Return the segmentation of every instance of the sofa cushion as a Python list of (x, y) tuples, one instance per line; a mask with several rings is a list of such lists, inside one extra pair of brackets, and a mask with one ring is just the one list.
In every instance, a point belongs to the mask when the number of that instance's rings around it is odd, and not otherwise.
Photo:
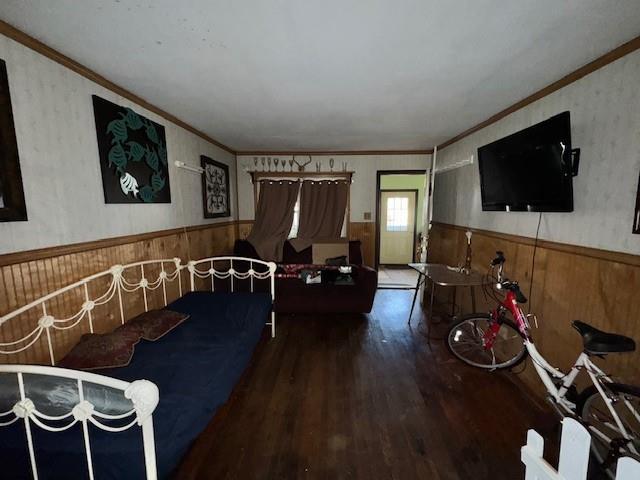
[[(282, 263), (305, 264), (312, 264), (312, 246), (297, 253), (287, 240), (284, 245), (283, 254), (283, 259)], [(254, 247), (247, 240), (237, 239), (234, 245), (234, 255), (249, 258), (260, 259)], [(363, 265), (361, 249), (361, 240), (349, 240), (349, 263), (353, 265)]]
[(347, 240), (333, 239), (335, 240), (319, 241), (315, 241), (312, 245), (312, 262), (316, 264), (326, 264), (328, 259), (334, 259), (332, 258), (343, 256), (348, 258), (349, 250), (349, 246)]

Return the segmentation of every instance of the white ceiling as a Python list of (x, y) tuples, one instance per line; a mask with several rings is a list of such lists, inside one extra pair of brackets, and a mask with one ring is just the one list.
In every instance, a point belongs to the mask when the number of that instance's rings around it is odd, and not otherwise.
[(429, 148), (474, 125), (608, 51), (640, 34), (640, 0), (625, 0), (184, 0), (1, 0), (1, 18), (236, 150), (368, 150)]

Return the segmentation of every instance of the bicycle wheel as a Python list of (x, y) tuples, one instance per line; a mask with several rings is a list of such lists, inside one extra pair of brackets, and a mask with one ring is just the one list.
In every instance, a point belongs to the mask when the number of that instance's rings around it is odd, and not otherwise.
[(522, 362), (527, 354), (524, 344), (524, 339), (515, 324), (506, 319), (502, 324), (491, 349), (484, 348), (484, 335), (493, 321), (489, 314), (477, 314), (464, 315), (450, 328), (446, 338), (448, 348), (453, 355), (465, 363), (475, 367), (490, 370), (510, 368)]
[(619, 428), (611, 412), (595, 386), (590, 386), (579, 395), (576, 408), (577, 413), (588, 426), (592, 436), (591, 448), (596, 461), (609, 478), (614, 479), (617, 460), (620, 456), (630, 455), (637, 458), (640, 451), (640, 388), (621, 384), (606, 384), (605, 391), (613, 402), (613, 407), (629, 435), (634, 439), (629, 442), (625, 441)]

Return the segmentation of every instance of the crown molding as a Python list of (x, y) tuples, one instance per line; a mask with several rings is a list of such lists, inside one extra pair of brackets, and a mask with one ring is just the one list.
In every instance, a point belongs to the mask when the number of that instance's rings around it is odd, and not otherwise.
[(490, 117), (484, 121), (474, 126), (451, 138), (438, 146), (439, 150), (443, 149), (452, 144), (498, 121), (516, 111), (564, 87), (573, 83), (591, 73), (639, 49), (640, 49), (640, 36), (639, 36), (623, 44), (563, 77)]
[(129, 100), (154, 113), (226, 151), (235, 155), (236, 151), (220, 142), (162, 109), (152, 104), (94, 71), (20, 30), (4, 21), (0, 20), (0, 34), (5, 36), (48, 58), (65, 67)]

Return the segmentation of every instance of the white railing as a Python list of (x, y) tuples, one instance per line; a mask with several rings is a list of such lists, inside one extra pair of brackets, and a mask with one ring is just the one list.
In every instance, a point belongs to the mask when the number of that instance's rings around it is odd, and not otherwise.
[[(567, 417), (562, 421), (562, 433), (558, 471), (543, 459), (544, 440), (535, 430), (529, 430), (527, 436), (527, 444), (521, 448), (521, 459), (526, 468), (525, 480), (586, 480), (588, 471), (591, 437), (587, 429), (574, 419)], [(640, 480), (640, 462), (628, 457), (618, 459), (616, 474), (616, 480)]]
[[(36, 452), (34, 448), (31, 429), (33, 425), (51, 432), (64, 431), (81, 422), (88, 470), (88, 479), (93, 480), (94, 476), (91, 449), (91, 443), (88, 427), (89, 423), (102, 430), (110, 432), (120, 432), (139, 425), (142, 430), (146, 475), (147, 480), (155, 480), (157, 476), (153, 422), (153, 413), (159, 401), (159, 393), (156, 385), (146, 380), (137, 380), (131, 383), (100, 375), (84, 372), (53, 367), (26, 365), (0, 365), (0, 374), (15, 374), (20, 398), (9, 411), (0, 412), (0, 426), (8, 426), (23, 419), (25, 428), (31, 469), (34, 480), (39, 478)], [(39, 398), (27, 398), (25, 385), (29, 380), (37, 381), (35, 376), (53, 377), (62, 382), (66, 379), (74, 381), (77, 386), (77, 403), (69, 408), (69, 412), (53, 415), (45, 413), (47, 406), (45, 401), (42, 406)], [(121, 413), (111, 414), (99, 411), (96, 405), (90, 402), (86, 387), (87, 383), (109, 388), (122, 394), (123, 398), (130, 401), (131, 408)], [(64, 425), (59, 424), (66, 421)]]
[[(190, 274), (190, 287), (192, 292), (196, 290), (195, 284), (196, 278), (203, 279), (211, 278), (211, 291), (215, 292), (215, 279), (230, 279), (230, 289), (232, 293), (235, 290), (234, 279), (245, 280), (250, 279), (250, 292), (254, 293), (254, 279), (269, 281), (269, 290), (273, 302), (275, 302), (275, 272), (277, 267), (275, 263), (243, 257), (223, 256), (219, 257), (212, 257), (194, 261), (187, 262), (187, 268)], [(275, 312), (271, 311), (271, 322), (267, 323), (271, 328), (271, 335), (275, 338)], [(234, 261), (236, 266), (241, 262), (248, 264), (249, 268), (243, 271), (238, 271), (234, 266)], [(217, 270), (214, 265), (219, 262), (223, 262), (230, 266), (224, 270)], [(264, 267), (264, 271), (258, 271), (254, 269), (254, 265), (260, 265)], [(204, 265), (206, 269), (200, 268)]]
[[(108, 270), (89, 276), (42, 297), (18, 309), (0, 317), (0, 332), (6, 323), (13, 319), (20, 321), (20, 316), (38, 310), (40, 315), (34, 328), (28, 333), (17, 339), (0, 342), (0, 355), (11, 355), (25, 351), (36, 344), (43, 334), (46, 336), (50, 365), (55, 365), (56, 361), (51, 329), (60, 331), (73, 329), (86, 320), (90, 332), (94, 333), (94, 317), (93, 312), (96, 307), (106, 304), (117, 296), (120, 321), (124, 324), (126, 320), (123, 298), (123, 292), (131, 293), (142, 289), (144, 308), (145, 312), (149, 310), (148, 292), (162, 288), (163, 305), (167, 306), (167, 284), (177, 280), (180, 297), (182, 294), (182, 282), (180, 272), (184, 267), (179, 258), (137, 262), (126, 265), (114, 265)], [(83, 300), (81, 307), (69, 315), (62, 318), (57, 318), (49, 313), (48, 304), (69, 292), (80, 289)], [(110, 280), (103, 294), (91, 297), (88, 284), (102, 278)], [(151, 266), (160, 268), (156, 278), (152, 279), (146, 278)], [(132, 282), (124, 277), (127, 272), (139, 273), (139, 280)]]

